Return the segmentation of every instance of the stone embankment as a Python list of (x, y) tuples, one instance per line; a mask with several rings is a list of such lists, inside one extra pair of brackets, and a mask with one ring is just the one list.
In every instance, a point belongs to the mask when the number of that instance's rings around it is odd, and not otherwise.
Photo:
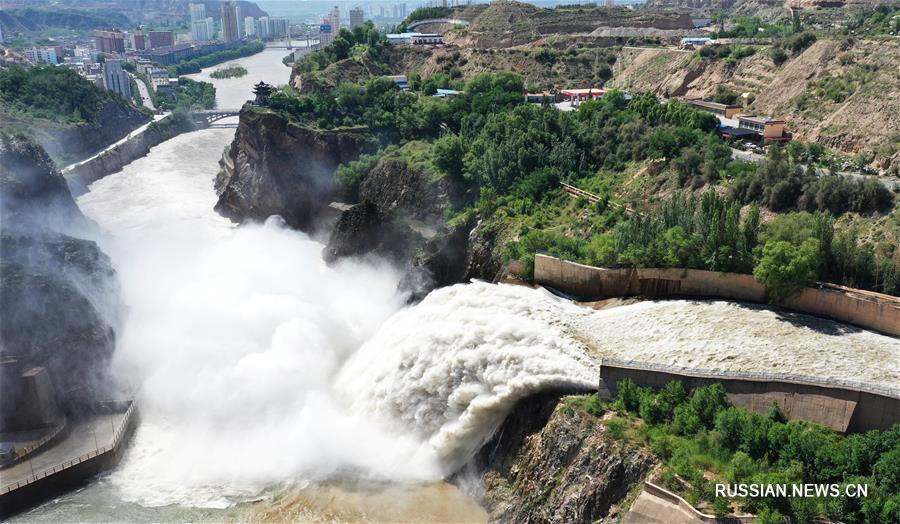
[(185, 115), (172, 114), (162, 119), (152, 123), (104, 151), (84, 161), (66, 167), (63, 172), (71, 190), (76, 196), (84, 192), (91, 183), (119, 170), (135, 160), (148, 154), (151, 148), (182, 133), (196, 129), (198, 124)]

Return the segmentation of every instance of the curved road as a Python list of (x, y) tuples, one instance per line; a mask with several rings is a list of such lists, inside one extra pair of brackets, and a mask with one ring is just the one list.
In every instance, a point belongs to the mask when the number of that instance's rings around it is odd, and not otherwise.
[(147, 86), (143, 79), (137, 76), (132, 74), (132, 78), (134, 78), (140, 94), (143, 105), (153, 111), (157, 110), (154, 105)]

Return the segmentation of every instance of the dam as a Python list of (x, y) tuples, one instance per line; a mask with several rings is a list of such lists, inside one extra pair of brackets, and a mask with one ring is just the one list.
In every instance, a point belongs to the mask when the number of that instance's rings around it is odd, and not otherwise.
[[(894, 361), (899, 353), (896, 340), (870, 331), (800, 315), (786, 317), (764, 307), (724, 301), (677, 300), (633, 304), (607, 310), (586, 309), (540, 289), (476, 282), (439, 289), (409, 308), (396, 291), (401, 274), (386, 264), (346, 261), (331, 268), (322, 261), (322, 239), (288, 229), (275, 216), (265, 222), (237, 227), (213, 211), (216, 199), (212, 185), (222, 150), (234, 135), (228, 129), (214, 128), (182, 134), (151, 148), (148, 155), (91, 184), (77, 203), (106, 233), (99, 241), (115, 263), (129, 311), (112, 365), (116, 377), (137, 387), (142, 423), (118, 467), (81, 490), (12, 519), (16, 521), (103, 520), (152, 521), (238, 520), (254, 502), (272, 500), (284, 488), (312, 489), (334, 479), (377, 479), (376, 491), (391, 496), (412, 486), (431, 486), (459, 467), (493, 433), (514, 404), (534, 393), (550, 389), (593, 391), (604, 371), (604, 358), (692, 368), (822, 375), (837, 380), (862, 380), (886, 387), (900, 385), (896, 367), (871, 364)], [(251, 70), (244, 82), (285, 83), (288, 72), (277, 49), (238, 61)], [(249, 95), (249, 86), (232, 78), (233, 91), (218, 83), (221, 107), (234, 107)], [(442, 501), (461, 511), (472, 502), (454, 487), (440, 484)]]

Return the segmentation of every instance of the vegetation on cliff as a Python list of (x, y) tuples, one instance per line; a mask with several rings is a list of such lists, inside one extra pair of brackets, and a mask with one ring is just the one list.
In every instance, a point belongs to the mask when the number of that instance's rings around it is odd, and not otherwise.
[[(593, 265), (677, 267), (754, 273), (770, 286), (770, 298), (776, 301), (790, 295), (810, 279), (823, 279), (891, 293), (900, 291), (895, 224), (880, 219), (893, 210), (894, 196), (877, 181), (817, 175), (797, 163), (822, 153), (814, 148), (772, 147), (768, 158), (757, 165), (733, 159), (729, 145), (715, 134), (716, 118), (673, 100), (662, 104), (652, 95), (638, 95), (631, 99), (612, 91), (600, 100), (583, 103), (577, 111), (563, 112), (551, 106), (524, 103), (522, 77), (508, 73), (481, 73), (464, 82), (449, 75), (410, 79), (410, 91), (400, 91), (390, 79), (379, 77), (358, 84), (344, 83), (329, 91), (301, 95), (287, 88), (272, 94), (267, 106), (290, 121), (327, 130), (364, 129), (383, 146), (423, 140), (434, 144), (425, 150), (436, 176), (452, 184), (452, 203), (444, 215), (449, 223), (471, 223), (472, 216), (481, 221), (477, 236), (491, 245), (492, 256), (519, 263), (523, 276), (530, 277), (534, 252), (545, 252)], [(338, 172), (338, 187), (344, 198), (353, 198), (384, 152), (345, 165)], [(835, 226), (835, 219), (850, 214), (882, 225), (885, 234), (861, 236), (855, 227)], [(327, 48), (297, 67), (309, 71), (340, 56), (336, 49)], [(599, 201), (592, 204), (567, 197), (560, 181), (594, 193)], [(427, 96), (436, 86), (462, 87), (463, 93), (447, 99)], [(702, 196), (678, 196), (713, 189)], [(774, 212), (783, 216), (771, 221)]]
[(622, 515), (627, 497), (639, 487), (656, 460), (646, 447), (624, 440), (610, 429), (602, 417), (608, 411), (600, 407), (596, 396), (565, 396), (545, 394), (530, 397), (520, 402), (491, 440), (472, 461), (471, 467), (480, 473), (483, 486), (482, 503), (489, 512), (491, 522), (606, 522)]
[[(619, 416), (606, 420), (606, 426), (620, 439), (649, 446), (666, 466), (658, 475), (665, 486), (682, 495), (692, 504), (720, 515), (739, 510), (756, 514), (765, 522), (781, 522), (781, 516), (789, 516), (797, 522), (812, 522), (821, 517), (843, 522), (898, 522), (900, 516), (900, 423), (885, 431), (876, 430), (844, 437), (818, 424), (799, 420), (785, 421), (775, 404), (766, 416), (730, 406), (720, 383), (700, 388), (688, 394), (681, 382), (672, 381), (659, 391), (641, 388), (626, 379), (617, 383), (618, 396), (611, 407)], [(868, 497), (853, 498), (844, 496), (807, 498), (791, 497), (732, 498), (717, 497), (714, 489), (716, 484), (863, 484), (868, 486)]]
[(131, 106), (129, 102), (116, 93), (100, 88), (69, 68), (53, 66), (41, 66), (29, 68), (14, 65), (8, 69), (0, 69), (0, 109), (6, 112), (65, 123), (95, 123), (104, 104), (110, 102), (127, 107)]
[(64, 164), (90, 156), (150, 120), (149, 111), (114, 93), (101, 88), (66, 67), (56, 66), (23, 67), (14, 65), (8, 68), (0, 68), (0, 116), (5, 130), (23, 132), (38, 141), (55, 161)]

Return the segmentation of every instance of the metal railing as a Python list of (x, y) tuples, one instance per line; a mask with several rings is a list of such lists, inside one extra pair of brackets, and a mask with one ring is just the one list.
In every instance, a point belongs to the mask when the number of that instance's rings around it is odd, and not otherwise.
[(659, 364), (639, 361), (610, 358), (601, 358), (601, 368), (605, 365), (609, 366), (663, 372), (715, 379), (741, 379), (758, 381), (782, 382), (817, 386), (822, 387), (846, 389), (900, 399), (900, 389), (887, 386), (833, 378), (827, 378), (796, 374), (700, 369), (674, 365)]
[[(563, 182), (559, 183), (570, 196), (584, 198), (594, 205), (602, 200), (600, 196), (594, 194), (571, 185)], [(609, 204), (623, 209), (628, 214), (635, 214), (636, 211), (627, 206), (617, 202), (609, 201)]]
[(21, 462), (23, 459), (36, 450), (39, 449), (51, 440), (57, 437), (67, 426), (68, 421), (63, 419), (63, 422), (55, 427), (52, 432), (43, 437), (35, 443), (15, 450), (16, 457), (13, 463)]
[(0, 496), (17, 489), (57, 473), (108, 452), (113, 451), (118, 447), (129, 425), (135, 409), (134, 403), (129, 401), (129, 406), (124, 415), (121, 423), (118, 428), (114, 431), (112, 443), (103, 446), (64, 462), (42, 470), (35, 472), (29, 477), (11, 484), (6, 485), (0, 488)]

